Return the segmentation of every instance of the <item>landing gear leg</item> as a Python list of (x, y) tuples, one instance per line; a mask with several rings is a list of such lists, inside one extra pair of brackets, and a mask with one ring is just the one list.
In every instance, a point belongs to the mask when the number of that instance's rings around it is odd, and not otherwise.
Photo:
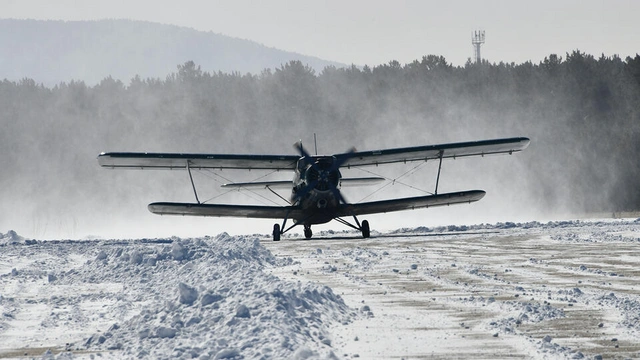
[(357, 230), (361, 231), (363, 238), (369, 238), (370, 236), (370, 227), (369, 223), (366, 219), (360, 223), (355, 215), (353, 215), (356, 225), (352, 224), (345, 220), (341, 218), (335, 218), (334, 220), (338, 221), (339, 222), (356, 230)]
[(363, 238), (369, 238), (370, 236), (370, 228), (369, 223), (367, 220), (363, 220), (361, 225), (361, 229)]
[(312, 236), (313, 234), (310, 225), (304, 225), (304, 235), (306, 239), (310, 239)]
[(273, 227), (273, 241), (279, 241), (280, 239), (281, 232), (280, 229), (280, 225), (276, 223)]

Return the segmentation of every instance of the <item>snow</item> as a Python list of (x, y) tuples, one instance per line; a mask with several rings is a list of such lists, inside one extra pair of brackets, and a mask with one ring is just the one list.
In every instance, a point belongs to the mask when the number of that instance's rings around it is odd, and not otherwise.
[(122, 240), (46, 241), (25, 239), (14, 233), (0, 234), (0, 358), (84, 358), (285, 359), (480, 358), (512, 357), (533, 358), (640, 358), (640, 251), (640, 220), (611, 220), (510, 223), (407, 229), (374, 234), (366, 240), (351, 232), (324, 232), (310, 242), (289, 235), (279, 242), (271, 242), (269, 236), (231, 236), (223, 232), (215, 237)]
[[(3, 318), (0, 324), (1, 351), (14, 353), (18, 350), (50, 348), (55, 353), (67, 349), (82, 353), (98, 353), (116, 358), (162, 357), (215, 359), (238, 358), (290, 358), (307, 355), (333, 357), (327, 325), (333, 322), (349, 323), (357, 314), (327, 287), (301, 282), (285, 282), (263, 270), (267, 267), (283, 266), (293, 260), (277, 260), (256, 238), (221, 235), (214, 238), (190, 239), (166, 239), (127, 241), (58, 241), (40, 242), (36, 245), (4, 245), (2, 262), (10, 262), (14, 258), (46, 259), (26, 262), (17, 271), (0, 274), (3, 287), (1, 303)], [(47, 266), (56, 257), (58, 266)], [(78, 266), (79, 257), (84, 258)]]

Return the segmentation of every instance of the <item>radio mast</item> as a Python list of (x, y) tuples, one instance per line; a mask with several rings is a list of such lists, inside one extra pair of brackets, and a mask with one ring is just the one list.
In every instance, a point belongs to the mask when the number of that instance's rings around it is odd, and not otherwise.
[(482, 59), (481, 56), (481, 45), (484, 44), (485, 40), (485, 31), (483, 30), (478, 30), (473, 32), (472, 37), (472, 44), (474, 47), (474, 53), (476, 60), (476, 64), (480, 64)]

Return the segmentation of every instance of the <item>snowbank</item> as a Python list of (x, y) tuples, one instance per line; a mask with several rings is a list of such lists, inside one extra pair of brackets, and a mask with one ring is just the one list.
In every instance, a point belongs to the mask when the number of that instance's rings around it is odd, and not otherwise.
[(0, 245), (3, 244), (14, 244), (23, 242), (25, 239), (14, 231), (10, 230), (5, 234), (0, 233)]
[(98, 332), (85, 341), (84, 347), (93, 351), (115, 351), (125, 357), (225, 359), (229, 358), (304, 359), (311, 357), (334, 357), (331, 346), (331, 337), (327, 330), (333, 323), (349, 323), (356, 314), (330, 288), (306, 283), (286, 282), (264, 272), (265, 266), (287, 265), (291, 260), (279, 261), (253, 237), (230, 237), (225, 233), (214, 238), (128, 243), (101, 242), (94, 259), (80, 268), (56, 275), (58, 283), (71, 285), (86, 282), (123, 284), (124, 288), (111, 312), (120, 312), (124, 321), (115, 323), (105, 332)]

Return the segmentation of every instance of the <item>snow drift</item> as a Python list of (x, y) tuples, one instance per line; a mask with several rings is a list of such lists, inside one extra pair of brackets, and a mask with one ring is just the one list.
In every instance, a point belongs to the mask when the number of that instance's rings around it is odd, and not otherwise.
[[(54, 310), (42, 320), (50, 332), (64, 332), (67, 326), (83, 327), (92, 321), (92, 311), (88, 308), (82, 309), (81, 303), (102, 303), (100, 318), (112, 320), (111, 325), (96, 332), (82, 343), (75, 343), (71, 350), (99, 352), (104, 356), (111, 354), (118, 358), (162, 357), (179, 358), (221, 359), (230, 358), (301, 359), (313, 357), (333, 358), (328, 326), (335, 323), (349, 323), (356, 314), (328, 287), (299, 282), (287, 282), (265, 272), (263, 268), (290, 264), (292, 259), (278, 260), (254, 237), (232, 237), (224, 233), (217, 236), (194, 239), (82, 242), (42, 242), (36, 247), (21, 246), (35, 253), (42, 251), (54, 254), (65, 250), (88, 258), (79, 265), (62, 271), (46, 271), (40, 262), (13, 271), (13, 275), (31, 273), (47, 281), (50, 288), (80, 289), (84, 286), (98, 288), (116, 284), (115, 291), (69, 294), (63, 299), (54, 292), (35, 301), (47, 304), (57, 303), (56, 309), (71, 304), (69, 314)], [(7, 299), (2, 299), (0, 308), (8, 314)], [(17, 303), (11, 316), (17, 317), (21, 307)], [(11, 327), (0, 323), (0, 332)]]

